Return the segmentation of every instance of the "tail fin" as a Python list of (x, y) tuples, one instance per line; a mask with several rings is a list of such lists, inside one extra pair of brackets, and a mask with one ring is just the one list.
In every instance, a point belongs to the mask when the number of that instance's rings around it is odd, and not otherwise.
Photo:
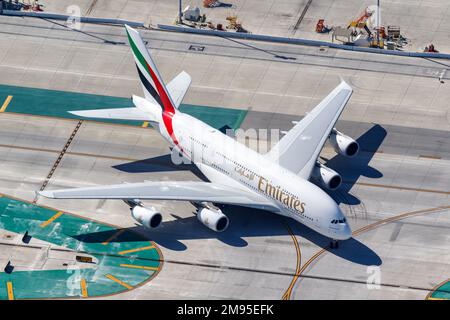
[(155, 64), (142, 39), (137, 31), (127, 25), (125, 25), (129, 43), (133, 53), (138, 72), (146, 99), (152, 101), (156, 101), (161, 107), (164, 113), (165, 112), (175, 113), (175, 109), (174, 104), (158, 71)]

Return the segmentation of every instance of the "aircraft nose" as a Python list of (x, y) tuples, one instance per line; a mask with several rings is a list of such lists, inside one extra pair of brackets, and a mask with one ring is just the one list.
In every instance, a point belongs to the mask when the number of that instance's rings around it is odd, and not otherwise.
[(335, 208), (336, 216), (338, 220), (344, 220), (345, 222), (339, 224), (339, 228), (336, 233), (335, 239), (338, 240), (346, 240), (351, 238), (352, 236), (352, 231), (350, 227), (350, 226), (346, 220), (345, 216), (342, 212), (339, 206), (335, 203)]
[(348, 223), (346, 222), (341, 234), (342, 234), (342, 240), (346, 240), (351, 238), (352, 236), (352, 231)]

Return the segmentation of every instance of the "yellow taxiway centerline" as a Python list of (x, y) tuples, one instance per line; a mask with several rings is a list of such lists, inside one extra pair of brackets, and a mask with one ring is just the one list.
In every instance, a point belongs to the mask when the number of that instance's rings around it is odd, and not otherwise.
[(282, 300), (290, 300), (292, 290), (297, 280), (300, 275), (301, 261), (301, 253), (300, 246), (296, 237), (292, 230), (286, 222), (286, 227), (292, 239), (296, 250), (297, 260), (296, 269), (294, 277), (285, 293), (284, 294), (282, 298)]
[(7, 282), (7, 286), (8, 300), (14, 300), (14, 296), (12, 282)]
[(118, 279), (110, 274), (107, 274), (104, 276), (111, 280), (123, 286), (129, 290), (131, 290), (133, 287), (126, 283)]
[(144, 266), (136, 265), (124, 264), (120, 264), (120, 267), (132, 268), (139, 269), (150, 270), (154, 271), (158, 270), (158, 267), (154, 267)]
[(85, 298), (88, 297), (88, 293), (86, 284), (86, 280), (83, 278), (82, 278), (80, 283), (82, 296), (83, 297)]
[(13, 97), (14, 96), (8, 95), (3, 104), (1, 108), (0, 107), (0, 112), (5, 112), (5, 111)]
[(48, 220), (42, 223), (41, 223), (40, 227), (43, 228), (50, 224), (51, 223), (63, 214), (63, 213), (64, 212), (60, 211), (58, 212)]
[(121, 255), (123, 255), (129, 253), (137, 252), (145, 250), (149, 250), (154, 248), (156, 247), (152, 245), (150, 246), (149, 246), (133, 249), (122, 251), (118, 253)]
[(120, 230), (119, 230), (106, 240), (101, 244), (106, 245), (110, 242), (115, 239), (119, 236), (126, 231), (126, 229), (122, 229)]

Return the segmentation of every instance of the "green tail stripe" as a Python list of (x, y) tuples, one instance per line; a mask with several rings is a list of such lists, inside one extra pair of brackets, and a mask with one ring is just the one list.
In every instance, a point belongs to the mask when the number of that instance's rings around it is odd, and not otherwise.
[(147, 72), (150, 77), (152, 77), (151, 76), (148, 69), (147, 68), (147, 63), (145, 60), (145, 59), (133, 41), (129, 33), (128, 34), (128, 30), (126, 30), (129, 42), (131, 47), (134, 54), (138, 59), (141, 64)]

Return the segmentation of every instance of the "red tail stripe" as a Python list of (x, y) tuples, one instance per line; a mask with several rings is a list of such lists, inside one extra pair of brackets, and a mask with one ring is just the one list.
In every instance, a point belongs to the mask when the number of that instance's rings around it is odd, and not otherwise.
[(163, 111), (162, 118), (167, 131), (172, 139), (175, 145), (179, 145), (178, 141), (174, 134), (173, 128), (173, 124), (172, 120), (175, 110), (168, 96), (161, 83), (159, 82), (157, 77), (151, 67), (150, 67), (146, 61), (146, 65), (152, 78), (157, 90), (163, 104)]
[(160, 82), (159, 82), (157, 77), (152, 69), (148, 64), (146, 61), (146, 65), (152, 78), (162, 102), (164, 111), (166, 111), (170, 113), (175, 113), (175, 110), (165, 90)]

